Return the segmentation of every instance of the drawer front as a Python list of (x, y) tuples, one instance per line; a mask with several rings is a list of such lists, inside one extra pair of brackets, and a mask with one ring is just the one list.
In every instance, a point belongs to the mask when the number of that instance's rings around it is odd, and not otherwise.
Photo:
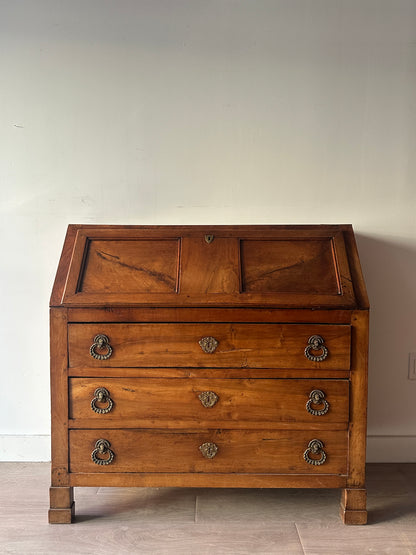
[[(234, 473), (309, 474), (346, 474), (347, 466), (347, 431), (341, 431), (280, 431), (260, 430), (256, 431), (238, 430), (209, 430), (198, 432), (192, 431), (188, 432), (176, 430), (71, 430), (69, 435), (70, 441), (70, 471), (75, 473), (94, 472), (147, 472)], [(310, 441), (317, 440), (321, 441), (318, 451), (314, 453)]]
[[(68, 325), (69, 359), (69, 367), (196, 367), (229, 368), (236, 367), (298, 369), (308, 369), (325, 368), (337, 370), (348, 370), (350, 366), (350, 325), (298, 324), (254, 324), (194, 323), (132, 324), (103, 324), (72, 324)], [(323, 345), (312, 345), (309, 340), (314, 336), (319, 336), (324, 341)]]
[(347, 425), (349, 401), (348, 397), (349, 385), (347, 380), (267, 379), (207, 379), (185, 378), (71, 378), (69, 382), (69, 410), (72, 427), (110, 426), (135, 427), (202, 427), (212, 425), (219, 427), (261, 427), (265, 425), (277, 427), (284, 423), (292, 425), (297, 422), (317, 425), (337, 423)]

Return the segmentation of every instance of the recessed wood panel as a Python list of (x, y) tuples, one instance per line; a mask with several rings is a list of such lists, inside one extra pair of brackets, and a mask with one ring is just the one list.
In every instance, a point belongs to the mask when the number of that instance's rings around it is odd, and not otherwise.
[(103, 294), (120, 293), (171, 293), (177, 290), (178, 263), (179, 253), (179, 241), (158, 239), (150, 240), (139, 239), (129, 240), (92, 239), (86, 242), (85, 259), (77, 290), (78, 293), (99, 293)]
[[(350, 327), (345, 325), (300, 324), (185, 323), (137, 324), (101, 324), (69, 324), (68, 329), (69, 351), (69, 366), (74, 367), (88, 366), (93, 367), (201, 367), (224, 368), (231, 367), (314, 369), (350, 369)], [(321, 335), (329, 352), (327, 358), (321, 362), (311, 361), (305, 355), (305, 350), (312, 335)], [(108, 337), (112, 352), (110, 357), (104, 360), (98, 360), (91, 355), (90, 348), (97, 333)], [(204, 352), (199, 342), (203, 337), (214, 337), (219, 344), (213, 353)], [(96, 353), (105, 355), (109, 349), (105, 346), (101, 352), (95, 346)], [(321, 350), (315, 354), (322, 354)]]
[[(101, 473), (124, 472), (183, 472), (220, 473), (227, 472), (309, 474), (345, 474), (347, 470), (347, 431), (313, 431), (227, 430), (209, 429), (202, 431), (158, 430), (121, 430), (101, 429), (99, 430), (70, 430), (70, 472), (97, 472)], [(109, 441), (114, 455), (113, 463), (106, 465), (96, 465), (91, 458), (91, 454), (95, 447), (96, 440), (103, 438)], [(315, 466), (305, 462), (303, 455), (311, 439), (318, 439), (322, 441), (327, 458), (324, 464)], [(205, 459), (198, 448), (208, 442), (217, 444), (218, 451), (213, 459)]]
[(242, 288), (244, 292), (296, 293), (336, 295), (340, 294), (339, 277), (332, 238), (324, 239), (301, 239), (241, 240)]

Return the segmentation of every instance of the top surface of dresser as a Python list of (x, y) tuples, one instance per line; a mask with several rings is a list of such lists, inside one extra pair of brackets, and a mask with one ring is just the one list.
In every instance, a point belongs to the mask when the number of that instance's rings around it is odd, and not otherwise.
[(157, 307), (216, 307), (319, 308), (352, 310), (368, 308), (368, 301), (360, 266), (352, 226), (346, 225), (268, 226), (125, 226), (69, 225), (67, 234), (51, 298), (51, 306), (82, 307), (140, 306)]

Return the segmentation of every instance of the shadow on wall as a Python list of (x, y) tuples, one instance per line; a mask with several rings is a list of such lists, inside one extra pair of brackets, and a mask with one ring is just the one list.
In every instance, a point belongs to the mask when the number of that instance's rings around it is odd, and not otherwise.
[[(413, 396), (414, 390), (410, 385), (416, 384), (408, 381), (408, 352), (416, 352), (416, 240), (413, 245), (408, 238), (383, 238), (357, 234), (356, 238), (370, 302), (370, 349), (369, 372), (369, 432), (378, 434), (382, 433), (403, 434), (410, 433), (411, 415), (409, 411), (416, 411), (414, 403), (406, 403), (407, 396)], [(395, 410), (389, 410), (393, 405)]]

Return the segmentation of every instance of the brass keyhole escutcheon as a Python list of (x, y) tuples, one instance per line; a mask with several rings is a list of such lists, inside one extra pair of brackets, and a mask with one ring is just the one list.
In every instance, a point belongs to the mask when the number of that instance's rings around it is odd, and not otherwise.
[(214, 239), (214, 235), (210, 234), (206, 234), (204, 238), (206, 243), (208, 244), (212, 243), (212, 242)]
[(199, 446), (199, 449), (202, 454), (204, 458), (211, 459), (215, 457), (218, 451), (218, 446), (214, 443), (210, 442), (206, 442)]
[(217, 394), (215, 392), (211, 391), (202, 391), (198, 396), (199, 400), (200, 400), (202, 405), (206, 408), (210, 408), (214, 406), (217, 402), (219, 398)]
[(209, 354), (213, 354), (216, 349), (219, 343), (218, 340), (213, 337), (209, 336), (208, 337), (204, 337), (199, 340), (199, 344), (203, 352)]

